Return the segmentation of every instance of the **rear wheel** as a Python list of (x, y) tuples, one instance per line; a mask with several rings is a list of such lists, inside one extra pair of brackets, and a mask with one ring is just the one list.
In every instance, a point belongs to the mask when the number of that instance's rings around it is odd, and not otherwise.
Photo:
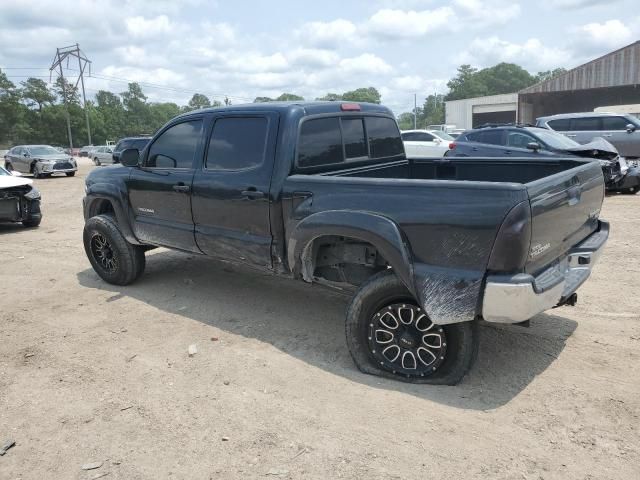
[(31, 228), (32, 227), (36, 227), (40, 225), (42, 218), (41, 216), (37, 217), (30, 217), (25, 220), (22, 221), (23, 226)]
[(117, 285), (127, 285), (133, 282), (143, 273), (145, 265), (144, 247), (129, 244), (120, 231), (112, 215), (103, 214), (89, 219), (86, 223), (83, 234), (83, 241), (86, 254), (95, 271), (106, 282)]
[(415, 383), (454, 385), (460, 381), (471, 367), (477, 355), (478, 345), (478, 329), (475, 321), (444, 325), (434, 325), (406, 288), (392, 272), (383, 272), (373, 277), (361, 286), (347, 310), (346, 329), (347, 342), (351, 355), (359, 369), (363, 372)]
[(623, 194), (627, 194), (632, 195), (636, 194), (638, 191), (638, 187), (630, 187), (632, 188), (628, 188), (622, 191)]
[(101, 164), (99, 159), (96, 156), (94, 159), (94, 163), (96, 166), (100, 166), (100, 164)]

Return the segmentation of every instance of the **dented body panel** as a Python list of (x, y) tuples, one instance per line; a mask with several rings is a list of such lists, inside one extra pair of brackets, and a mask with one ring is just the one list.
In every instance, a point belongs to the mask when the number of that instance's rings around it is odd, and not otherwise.
[[(309, 282), (319, 281), (357, 286), (377, 272), (391, 268), (435, 324), (451, 324), (481, 318), (485, 300), (501, 296), (484, 294), (487, 278), (519, 278), (517, 274), (535, 275), (568, 257), (570, 250), (598, 230), (604, 183), (599, 164), (580, 159), (482, 158), (458, 158), (407, 160), (402, 154), (387, 158), (367, 158), (330, 167), (299, 169), (296, 162), (301, 126), (307, 119), (384, 117), (394, 119), (390, 111), (378, 105), (361, 104), (359, 111), (342, 112), (340, 102), (318, 103), (275, 103), (202, 110), (176, 118), (163, 127), (140, 155), (139, 167), (114, 166), (92, 172), (87, 179), (87, 195), (84, 201), (86, 219), (101, 213), (112, 212), (128, 241), (135, 244), (162, 246), (218, 257)], [(267, 118), (269, 126), (265, 141), (266, 161), (252, 169), (226, 172), (205, 170), (206, 149), (213, 126), (219, 118), (244, 116)], [(192, 119), (203, 121), (202, 136), (191, 168), (180, 173), (179, 192), (171, 191), (173, 173), (146, 168), (145, 160), (155, 139), (174, 124)], [(163, 210), (171, 213), (160, 219)], [(130, 191), (135, 181), (135, 195)]]

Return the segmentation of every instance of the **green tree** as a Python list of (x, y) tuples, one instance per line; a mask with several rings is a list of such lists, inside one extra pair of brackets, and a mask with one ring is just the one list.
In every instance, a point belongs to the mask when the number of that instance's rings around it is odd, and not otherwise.
[(304, 98), (298, 95), (289, 93), (282, 93), (278, 98), (277, 96), (276, 101), (302, 101), (305, 99)]
[(211, 106), (211, 103), (208, 97), (204, 95), (196, 92), (188, 103), (188, 107), (192, 110), (206, 108)]
[(426, 128), (428, 125), (441, 124), (445, 123), (445, 112), (444, 95), (440, 94), (430, 95), (425, 99), (425, 102), (421, 112), (422, 114), (419, 120), (419, 128)]
[(125, 135), (137, 135), (149, 133), (151, 126), (151, 114), (149, 106), (146, 101), (147, 99), (138, 83), (134, 82), (128, 84), (128, 90), (120, 94), (124, 108), (126, 112), (125, 131)]
[(342, 100), (342, 95), (334, 93), (328, 93), (322, 97), (316, 98), (317, 101), (337, 101)]
[(538, 82), (544, 81), (562, 74), (566, 73), (568, 71), (564, 68), (560, 67), (555, 69), (546, 71), (538, 72), (535, 76), (535, 83), (540, 83)]
[(26, 107), (20, 103), (20, 92), (0, 69), (0, 144), (7, 147), (19, 142), (27, 132), (24, 131), (29, 128), (22, 120), (25, 113)]
[(400, 114), (397, 119), (400, 130), (410, 130), (414, 128), (414, 114), (411, 112), (405, 112)]
[(369, 87), (367, 88), (359, 88), (355, 90), (346, 92), (341, 96), (343, 100), (357, 102), (365, 102), (379, 104), (381, 103), (381, 96), (377, 89), (373, 87)]
[(263, 103), (275, 101), (271, 98), (269, 97), (259, 96), (261, 97), (256, 97), (253, 101), (253, 103)]
[(29, 107), (37, 106), (38, 111), (42, 112), (43, 106), (53, 103), (56, 98), (54, 93), (50, 91), (46, 83), (40, 79), (31, 77), (21, 83), (22, 88), (21, 93), (23, 98)]
[(457, 75), (448, 82), (447, 86), (450, 90), (446, 98), (448, 100), (455, 100), (486, 95), (486, 88), (482, 85), (477, 76), (477, 69), (465, 64), (457, 68)]
[(80, 104), (79, 97), (78, 88), (70, 83), (66, 78), (62, 77), (58, 77), (55, 83), (53, 88), (58, 100), (62, 103), (64, 103), (65, 99), (68, 104)]
[(532, 75), (521, 67), (515, 64), (509, 63), (500, 63), (500, 64), (480, 70), (474, 68), (469, 65), (461, 65), (458, 69), (457, 75), (446, 84), (450, 90), (445, 100), (455, 100), (482, 96), (513, 93), (536, 83), (537, 77)]

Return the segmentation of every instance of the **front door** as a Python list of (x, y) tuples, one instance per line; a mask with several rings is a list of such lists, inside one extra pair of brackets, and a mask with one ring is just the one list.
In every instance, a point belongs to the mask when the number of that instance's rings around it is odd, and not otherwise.
[(208, 130), (204, 165), (196, 173), (194, 177), (192, 207), (197, 245), (205, 254), (264, 268), (271, 268), (271, 248), (272, 234), (270, 224), (270, 187), (273, 168), (278, 124), (277, 113), (261, 112), (247, 112), (240, 114), (222, 114), (214, 116)]
[(194, 164), (200, 162), (202, 157), (202, 148), (203, 118), (198, 118), (184, 119), (165, 128), (152, 142), (143, 158), (141, 167), (133, 169), (128, 184), (129, 198), (134, 218), (133, 224), (136, 237), (142, 242), (175, 248), (187, 251), (199, 252), (194, 239), (194, 227), (191, 210), (191, 191), (194, 173)]

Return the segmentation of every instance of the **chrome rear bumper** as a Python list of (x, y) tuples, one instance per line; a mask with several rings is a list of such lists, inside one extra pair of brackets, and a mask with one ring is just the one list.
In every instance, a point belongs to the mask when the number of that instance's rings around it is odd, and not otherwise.
[(565, 301), (569, 297), (587, 280), (595, 263), (601, 254), (609, 234), (609, 223), (601, 221), (599, 229), (569, 251), (567, 255), (536, 276), (523, 273), (510, 276), (488, 276), (483, 297), (482, 316), (486, 321), (501, 323), (517, 323), (522, 322)]

